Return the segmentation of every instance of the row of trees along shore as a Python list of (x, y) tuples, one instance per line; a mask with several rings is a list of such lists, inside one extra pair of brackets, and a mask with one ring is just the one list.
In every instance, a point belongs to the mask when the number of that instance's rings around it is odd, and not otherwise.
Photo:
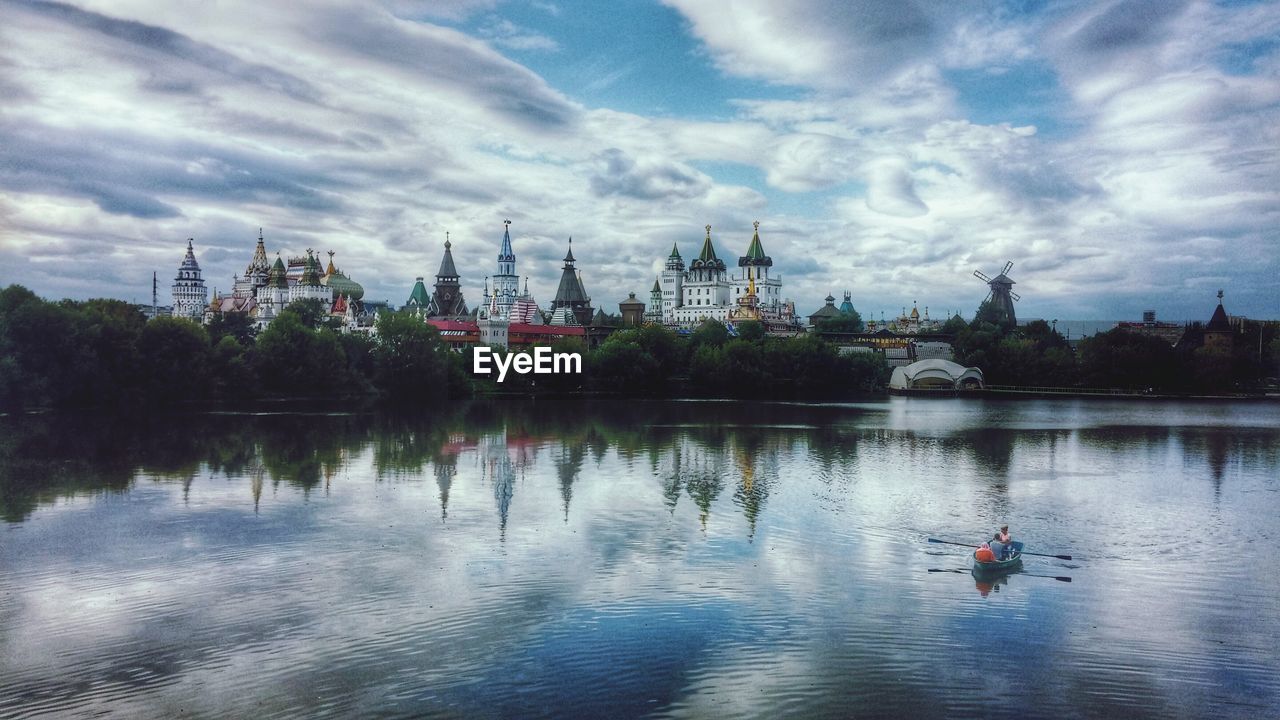
[(1280, 373), (1280, 330), (1275, 323), (1247, 323), (1235, 334), (1230, 348), (1204, 344), (1204, 327), (1199, 323), (1192, 323), (1176, 346), (1160, 338), (1116, 328), (1081, 340), (1075, 349), (1048, 323), (1039, 319), (1016, 328), (1001, 323), (990, 303), (983, 303), (971, 323), (954, 316), (943, 328), (952, 337), (956, 363), (982, 368), (987, 384), (1000, 386), (1112, 389), (1173, 394), (1214, 394), (1248, 392), (1272, 384)]
[(225, 314), (206, 325), (179, 318), (146, 319), (136, 306), (116, 299), (47, 302), (17, 284), (0, 291), (0, 408), (209, 404), (241, 404), (273, 399), (335, 399), (414, 405), (439, 405), (480, 392), (615, 392), (629, 395), (776, 398), (831, 397), (881, 389), (886, 385), (890, 370), (879, 356), (842, 356), (834, 346), (813, 336), (790, 339), (767, 338), (758, 323), (743, 324), (733, 339), (721, 323), (708, 323), (686, 338), (658, 325), (622, 330), (591, 351), (576, 339), (560, 339), (551, 350), (581, 354), (582, 374), (507, 374), (503, 382), (472, 374), (472, 351), (451, 352), (434, 328), (408, 313), (384, 313), (378, 317), (376, 334), (342, 333), (317, 301), (296, 301), (260, 332), (241, 314)]
[[(576, 339), (559, 340), (550, 349), (582, 355), (582, 374), (508, 374), (503, 382), (472, 374), (472, 351), (451, 352), (433, 327), (406, 313), (380, 314), (375, 336), (341, 333), (316, 301), (294, 303), (265, 329), (257, 332), (243, 315), (225, 314), (206, 326), (175, 317), (148, 321), (136, 306), (114, 299), (48, 302), (16, 284), (0, 291), (0, 406), (8, 408), (251, 403), (263, 399), (336, 399), (436, 406), (478, 392), (607, 392), (644, 396), (828, 399), (884, 389), (891, 372), (878, 353), (841, 354), (821, 333), (851, 331), (849, 318), (818, 328), (819, 333), (788, 339), (766, 337), (760, 323), (740, 323), (734, 338), (720, 322), (706, 322), (686, 338), (656, 324), (620, 330), (591, 351)], [(1208, 348), (1177, 348), (1157, 339), (1116, 330), (1082, 341), (1077, 352), (1045, 322), (1033, 322), (1019, 329), (1000, 325), (985, 304), (970, 324), (953, 317), (944, 330), (954, 336), (957, 362), (982, 368), (989, 384), (1133, 389), (1172, 392), (1223, 392), (1258, 386), (1266, 376), (1277, 374), (1280, 346), (1273, 326), (1246, 331), (1231, 353)]]

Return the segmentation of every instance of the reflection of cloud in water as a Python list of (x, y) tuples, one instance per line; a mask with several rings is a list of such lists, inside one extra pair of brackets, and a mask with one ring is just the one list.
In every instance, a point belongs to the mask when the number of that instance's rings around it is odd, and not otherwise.
[[(1277, 429), (1105, 424), (1069, 403), (1031, 403), (990, 413), (962, 404), (902, 405), (899, 413), (757, 404), (732, 417), (775, 415), (772, 428), (710, 428), (733, 405), (579, 406), (546, 412), (538, 408), (480, 409), (423, 426), (339, 418), (295, 419), (290, 432), (310, 438), (311, 447), (281, 436), (279, 416), (188, 432), (100, 430), (43, 419), (0, 440), (0, 501), (11, 529), (2, 535), (0, 700), (6, 707), (145, 715), (356, 714), (555, 715), (837, 715), (860, 711), (915, 716), (1036, 715), (1270, 715), (1280, 704), (1279, 666), (1265, 639), (1280, 632), (1273, 606), (1276, 573), (1266, 571), (1280, 456)], [(925, 555), (925, 535), (968, 541), (1005, 516), (1036, 549), (1077, 555), (1069, 573), (1051, 558), (1028, 559), (1028, 572), (1074, 575), (1072, 584), (1017, 575), (984, 599), (970, 577), (925, 570), (967, 564), (967, 553)], [(1204, 571), (1203, 537), (1222, 531), (1250, 561)], [(52, 470), (58, 449), (81, 476)], [(316, 468), (329, 493), (313, 492), (307, 468)], [(80, 432), (89, 454), (59, 440)], [(649, 428), (644, 413), (682, 427)], [(909, 426), (916, 407), (926, 407), (918, 428)]]

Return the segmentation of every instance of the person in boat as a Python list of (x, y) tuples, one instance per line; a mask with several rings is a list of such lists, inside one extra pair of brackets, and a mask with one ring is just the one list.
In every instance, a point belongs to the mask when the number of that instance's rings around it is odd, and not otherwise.
[(996, 536), (1000, 542), (1006, 545), (1011, 545), (1011, 537), (1008, 530), (1008, 525), (1002, 525)]
[(975, 559), (979, 562), (996, 562), (996, 557), (988, 543), (982, 543), (975, 553)]
[(1009, 551), (1009, 547), (1000, 541), (1000, 535), (998, 532), (988, 544), (992, 553), (997, 560), (1003, 560), (1007, 558)]

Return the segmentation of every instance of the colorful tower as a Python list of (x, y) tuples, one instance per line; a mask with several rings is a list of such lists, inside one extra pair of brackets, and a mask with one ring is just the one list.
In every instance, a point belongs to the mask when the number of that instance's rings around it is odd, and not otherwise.
[(258, 288), (266, 285), (271, 267), (266, 254), (262, 229), (260, 228), (258, 239), (253, 256), (243, 275), (234, 279), (233, 295), (237, 297), (254, 297)]
[(189, 238), (186, 253), (172, 285), (173, 316), (201, 321), (208, 302), (208, 293), (198, 264), (195, 258), (193, 248), (193, 239)]
[(497, 272), (493, 277), (493, 294), (497, 301), (497, 313), (504, 318), (508, 316), (512, 307), (519, 295), (519, 279), (516, 273), (516, 257), (513, 250), (509, 233), (510, 220), (504, 220), (504, 234), (500, 250), (497, 259)]
[(297, 282), (290, 289), (289, 301), (315, 299), (322, 302), (326, 310), (330, 309), (333, 300), (332, 293), (326, 286), (321, 283), (321, 270), (318, 259), (313, 255), (314, 251), (308, 248), (306, 258), (302, 272)]
[(743, 276), (735, 280), (735, 296), (740, 297), (746, 293), (748, 282), (754, 278), (757, 297), (760, 305), (775, 309), (781, 302), (780, 290), (781, 286), (781, 277), (770, 278), (769, 271), (773, 264), (772, 258), (764, 252), (759, 234), (759, 221), (753, 221), (754, 234), (746, 254), (738, 259), (738, 266), (744, 269)]
[(289, 303), (290, 290), (286, 273), (286, 267), (278, 254), (267, 276), (266, 284), (256, 290), (256, 298), (258, 306), (257, 325), (264, 327), (277, 317), (280, 311), (284, 309)]

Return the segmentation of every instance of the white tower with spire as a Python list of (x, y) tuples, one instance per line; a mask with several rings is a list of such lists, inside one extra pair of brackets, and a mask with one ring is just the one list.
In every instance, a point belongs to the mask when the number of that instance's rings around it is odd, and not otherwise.
[(682, 306), (683, 294), (683, 283), (685, 272), (685, 265), (676, 245), (673, 241), (673, 246), (660, 278), (661, 298), (660, 310), (663, 323), (674, 324), (675, 320), (675, 310)]
[(510, 220), (504, 220), (504, 234), (497, 260), (497, 272), (493, 277), (493, 295), (496, 300), (496, 314), (503, 318), (509, 317), (512, 308), (519, 296), (519, 278), (516, 273), (516, 257), (513, 250), (509, 233)]
[(172, 286), (173, 316), (183, 317), (200, 322), (208, 302), (208, 293), (198, 264), (195, 258), (193, 248), (193, 239), (189, 238), (186, 253)]

